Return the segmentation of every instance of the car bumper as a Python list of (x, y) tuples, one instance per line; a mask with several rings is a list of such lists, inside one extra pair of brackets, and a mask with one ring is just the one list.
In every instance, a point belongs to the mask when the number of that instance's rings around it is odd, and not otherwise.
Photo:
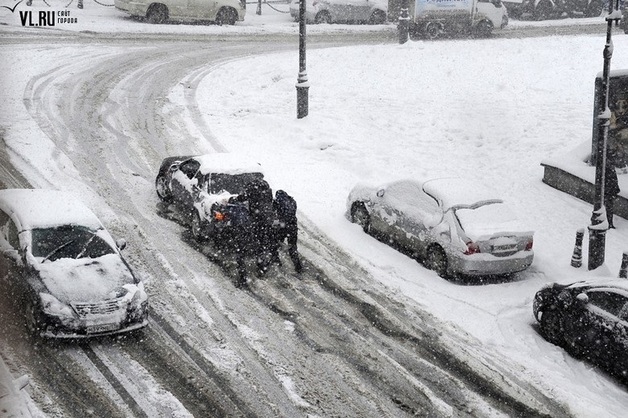
[(146, 311), (139, 317), (132, 320), (127, 319), (122, 322), (112, 322), (105, 320), (96, 322), (92, 321), (79, 320), (75, 320), (72, 324), (54, 319), (45, 323), (39, 333), (40, 337), (59, 339), (80, 339), (120, 334), (144, 328), (148, 325), (148, 312)]
[(460, 257), (456, 257), (451, 260), (451, 268), (453, 272), (468, 275), (497, 275), (515, 273), (527, 269), (532, 263), (534, 255), (532, 251), (523, 251), (511, 256), (505, 257), (498, 257), (488, 254), (477, 254), (466, 256), (461, 254)]

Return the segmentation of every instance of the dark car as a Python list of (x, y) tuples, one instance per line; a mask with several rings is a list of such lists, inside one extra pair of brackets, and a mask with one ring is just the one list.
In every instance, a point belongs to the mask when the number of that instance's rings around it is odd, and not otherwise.
[(577, 357), (586, 358), (604, 368), (624, 381), (628, 382), (628, 279), (601, 279), (594, 281), (584, 281), (566, 285), (555, 283), (545, 287), (536, 293), (533, 305), (534, 316), (540, 324), (542, 334), (548, 341), (565, 348)]
[(58, 338), (79, 338), (115, 334), (139, 329), (148, 325), (148, 298), (142, 281), (136, 277), (119, 252), (125, 245), (124, 239), (115, 242), (92, 211), (70, 194), (51, 190), (23, 189), (0, 190), (0, 277), (3, 287), (25, 312), (27, 326), (32, 333), (45, 337)]
[(242, 156), (228, 153), (217, 153), (198, 156), (170, 157), (163, 160), (156, 178), (156, 193), (163, 202), (174, 205), (190, 225), (193, 237), (199, 242), (210, 238), (216, 243), (229, 239), (235, 227), (247, 221), (248, 209), (244, 203), (238, 201), (237, 197), (245, 191), (246, 186), (254, 181), (263, 179), (263, 175), (261, 165)]

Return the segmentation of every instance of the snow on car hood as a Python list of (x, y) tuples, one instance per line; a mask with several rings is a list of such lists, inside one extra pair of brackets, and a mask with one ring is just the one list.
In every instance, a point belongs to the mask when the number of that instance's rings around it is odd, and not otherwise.
[(126, 265), (118, 254), (108, 254), (96, 259), (87, 258), (73, 259), (64, 258), (51, 262), (44, 262), (36, 266), (42, 281), (50, 293), (63, 303), (100, 301), (117, 297), (116, 290), (126, 284), (135, 283), (134, 278)]

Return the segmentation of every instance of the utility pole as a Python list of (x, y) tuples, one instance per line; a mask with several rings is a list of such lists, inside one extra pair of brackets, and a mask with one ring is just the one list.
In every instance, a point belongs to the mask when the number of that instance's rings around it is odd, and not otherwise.
[(399, 22), (398, 23), (398, 29), (399, 43), (403, 44), (407, 42), (409, 38), (409, 0), (402, 0), (401, 2)]
[(601, 266), (605, 260), (606, 231), (609, 230), (604, 202), (608, 145), (608, 131), (611, 114), (609, 106), (610, 65), (613, 51), (612, 36), (612, 30), (613, 22), (617, 22), (623, 17), (618, 9), (619, 0), (609, 1), (609, 14), (606, 18), (607, 26), (606, 44), (603, 53), (604, 63), (601, 84), (601, 105), (600, 112), (597, 116), (597, 123), (598, 133), (594, 160), (596, 165), (595, 176), (595, 189), (594, 204), (589, 231), (589, 246), (588, 269), (593, 270)]
[(306, 6), (306, 0), (301, 0), (299, 7), (299, 72), (296, 86), (297, 94), (297, 119), (305, 118), (308, 114), (308, 104), (309, 84), (306, 69), (306, 20), (305, 16)]

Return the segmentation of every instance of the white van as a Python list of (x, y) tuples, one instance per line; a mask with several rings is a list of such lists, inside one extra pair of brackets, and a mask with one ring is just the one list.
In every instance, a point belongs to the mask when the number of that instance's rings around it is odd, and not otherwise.
[(193, 22), (202, 21), (214, 22), (220, 25), (233, 25), (238, 21), (243, 21), (246, 13), (246, 0), (114, 0), (115, 8), (127, 13), (133, 17), (145, 18), (149, 23), (163, 23), (168, 20), (177, 21), (189, 21)]

